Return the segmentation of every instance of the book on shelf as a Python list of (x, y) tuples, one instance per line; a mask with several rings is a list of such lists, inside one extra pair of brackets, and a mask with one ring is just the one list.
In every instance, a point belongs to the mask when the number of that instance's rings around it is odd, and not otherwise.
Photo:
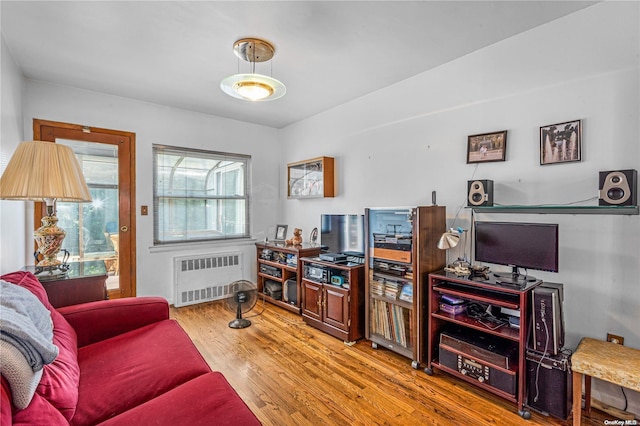
[(379, 335), (392, 342), (406, 348), (412, 346), (412, 328), (411, 311), (408, 309), (393, 303), (387, 302), (383, 300), (372, 299), (371, 326), (371, 332), (375, 334)]
[(400, 292), (399, 299), (406, 302), (412, 303), (413, 301), (413, 284), (409, 283), (403, 285), (402, 289)]

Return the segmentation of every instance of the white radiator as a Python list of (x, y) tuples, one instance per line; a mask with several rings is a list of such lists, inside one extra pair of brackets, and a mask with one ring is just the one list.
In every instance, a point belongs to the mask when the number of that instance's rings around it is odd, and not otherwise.
[(242, 252), (231, 252), (181, 257), (174, 257), (174, 283), (175, 289), (174, 306), (179, 307), (209, 301), (222, 299), (230, 296), (229, 284), (237, 280), (243, 279), (243, 271)]

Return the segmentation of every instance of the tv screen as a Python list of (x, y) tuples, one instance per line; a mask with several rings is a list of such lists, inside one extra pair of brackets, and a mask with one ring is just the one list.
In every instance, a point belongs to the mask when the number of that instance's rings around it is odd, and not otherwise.
[(327, 252), (363, 256), (364, 254), (364, 216), (355, 214), (323, 214), (321, 217), (321, 243)]
[(520, 275), (519, 268), (558, 272), (558, 224), (491, 222), (475, 222), (475, 260), (494, 264), (512, 266), (511, 278), (515, 280), (527, 278)]

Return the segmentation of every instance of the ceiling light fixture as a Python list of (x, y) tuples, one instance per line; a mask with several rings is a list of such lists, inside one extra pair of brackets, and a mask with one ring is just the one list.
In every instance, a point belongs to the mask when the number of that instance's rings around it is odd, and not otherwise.
[(256, 62), (266, 62), (273, 58), (275, 51), (274, 47), (269, 43), (260, 39), (248, 38), (238, 40), (234, 44), (234, 52), (238, 58), (250, 63), (251, 67), (251, 73), (242, 74), (240, 73), (232, 75), (222, 80), (220, 85), (222, 90), (229, 95), (239, 99), (253, 101), (262, 101), (278, 99), (286, 94), (286, 88), (283, 83), (269, 76), (255, 73), (255, 66)]

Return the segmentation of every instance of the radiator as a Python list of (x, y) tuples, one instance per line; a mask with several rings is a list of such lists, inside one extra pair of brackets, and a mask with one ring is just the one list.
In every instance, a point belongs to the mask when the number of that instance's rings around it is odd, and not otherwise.
[(179, 307), (209, 301), (217, 300), (229, 297), (231, 293), (229, 288), (231, 283), (237, 280), (243, 279), (243, 271), (242, 252), (230, 252), (228, 253), (218, 253), (174, 258), (174, 285), (175, 289), (174, 306)]

